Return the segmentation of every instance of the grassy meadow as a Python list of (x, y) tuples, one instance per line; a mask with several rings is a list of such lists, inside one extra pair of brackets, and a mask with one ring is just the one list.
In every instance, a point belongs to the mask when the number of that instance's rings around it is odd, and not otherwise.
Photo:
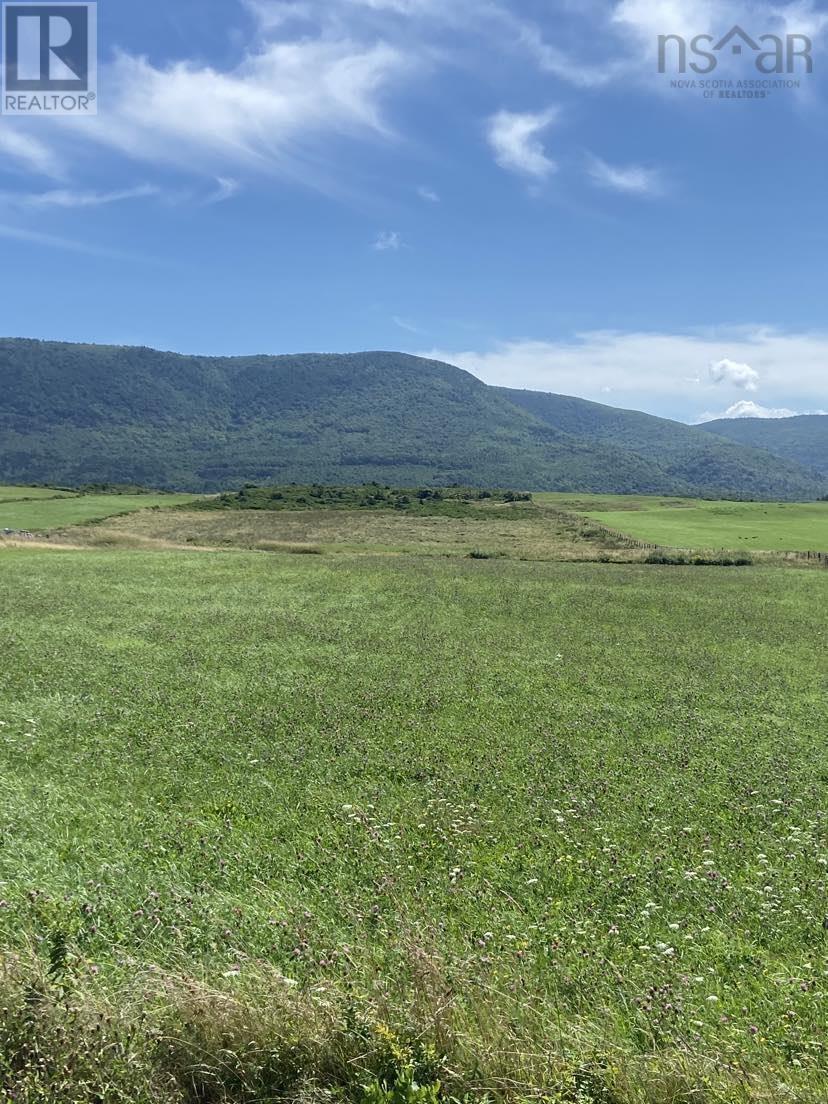
[(288, 1100), (405, 1104), (512, 1099), (567, 1104), (822, 1104), (828, 1097), (826, 928), (828, 769), (825, 628), (828, 573), (756, 567), (736, 570), (413, 555), (270, 555), (241, 551), (43, 550), (0, 546), (3, 661), (0, 671), (0, 1097), (18, 1102), (257, 1102)]
[(38, 500), (71, 497), (76, 493), (72, 491), (41, 487), (14, 486), (0, 485), (0, 503), (17, 502), (24, 500)]
[(599, 496), (537, 495), (538, 500), (573, 510), (637, 539), (670, 547), (759, 551), (828, 551), (828, 502), (788, 503), (713, 501), (647, 496)]
[(169, 507), (194, 501), (194, 495), (152, 494), (77, 494), (53, 492), (38, 488), (18, 488), (0, 487), (0, 529), (43, 531), (100, 520), (121, 514), (157, 507)]

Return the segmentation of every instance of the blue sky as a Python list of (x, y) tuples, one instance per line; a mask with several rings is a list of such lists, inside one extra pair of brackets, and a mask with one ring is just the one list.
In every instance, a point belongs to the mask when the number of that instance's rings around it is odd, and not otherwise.
[[(826, 318), (828, 7), (802, 1), (786, 5), (724, 0), (166, 0), (107, 0), (99, 5), (100, 113), (90, 120), (0, 117), (0, 242), (5, 260), (0, 326), (3, 335), (134, 344), (215, 355), (394, 348), (446, 358), (492, 383), (561, 392), (692, 421), (728, 411), (771, 415), (828, 408), (828, 324)], [(701, 89), (676, 89), (657, 70), (657, 36), (670, 33), (723, 35), (737, 21), (751, 34), (808, 34), (813, 40), (814, 73), (795, 72), (799, 89), (771, 90), (763, 100), (706, 99)], [(756, 79), (750, 50), (737, 58), (724, 55), (710, 80)]]

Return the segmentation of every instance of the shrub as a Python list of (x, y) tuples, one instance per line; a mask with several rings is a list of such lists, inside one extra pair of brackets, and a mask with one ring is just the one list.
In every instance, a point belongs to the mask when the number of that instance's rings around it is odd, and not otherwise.
[(744, 553), (709, 555), (698, 554), (691, 556), (682, 553), (652, 552), (643, 561), (648, 564), (654, 564), (679, 566), (751, 566), (753, 562), (752, 558)]

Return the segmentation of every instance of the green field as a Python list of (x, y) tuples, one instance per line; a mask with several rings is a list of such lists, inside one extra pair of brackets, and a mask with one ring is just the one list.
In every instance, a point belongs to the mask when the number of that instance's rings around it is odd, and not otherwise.
[(123, 494), (94, 494), (25, 501), (4, 501), (0, 492), (0, 529), (42, 531), (104, 519), (116, 515), (153, 507), (168, 507), (193, 501), (193, 495), (148, 494), (133, 495)]
[(515, 1099), (564, 1104), (823, 1104), (828, 1097), (826, 930), (828, 772), (825, 628), (826, 572), (395, 557), (14, 549), (0, 550), (3, 662), (0, 671), (0, 1097), (18, 1102), (180, 1104), (290, 1100), (399, 1104)]
[(538, 495), (539, 499), (565, 506), (640, 540), (680, 548), (721, 549), (757, 551), (828, 551), (828, 502), (795, 503), (729, 502), (637, 496), (596, 496)]
[(62, 491), (50, 488), (18, 486), (6, 486), (0, 485), (0, 503), (4, 503), (25, 500), (52, 499), (73, 496), (74, 492), (70, 491)]

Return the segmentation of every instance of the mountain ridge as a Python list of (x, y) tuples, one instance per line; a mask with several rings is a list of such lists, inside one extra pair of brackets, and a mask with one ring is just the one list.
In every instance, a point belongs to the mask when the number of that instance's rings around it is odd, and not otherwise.
[[(370, 480), (397, 485), (467, 484), (490, 488), (784, 498), (817, 497), (825, 482), (800, 464), (639, 412), (615, 412), (620, 424), (586, 426), (599, 403), (489, 387), (471, 373), (442, 362), (389, 351), (337, 354), (303, 354), (214, 357), (161, 352), (147, 347), (79, 344), (0, 338), (0, 480), (11, 482), (129, 482), (196, 491), (226, 489), (244, 482), (317, 482), (361, 484)], [(686, 450), (659, 446), (671, 433), (680, 435)], [(531, 410), (525, 395), (536, 395)]]

